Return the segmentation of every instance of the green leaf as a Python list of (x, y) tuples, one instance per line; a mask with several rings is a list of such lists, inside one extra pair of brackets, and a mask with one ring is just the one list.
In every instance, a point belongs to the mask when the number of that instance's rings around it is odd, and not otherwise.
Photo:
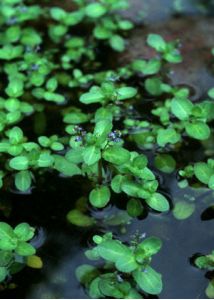
[(176, 162), (172, 156), (168, 154), (158, 154), (155, 158), (155, 167), (161, 171), (165, 173), (169, 173), (169, 174), (173, 172), (174, 171), (176, 166)]
[(123, 38), (121, 36), (117, 35), (113, 35), (110, 39), (110, 44), (113, 49), (119, 52), (123, 52), (125, 49), (125, 42)]
[(106, 296), (107, 297), (115, 299), (119, 299), (123, 298), (123, 294), (120, 290), (119, 288), (119, 284), (118, 284), (114, 275), (109, 273), (103, 275), (99, 278), (101, 279), (99, 283), (99, 288), (102, 294)]
[(183, 98), (174, 98), (171, 103), (171, 110), (172, 112), (178, 119), (183, 120), (188, 120), (189, 117), (193, 108), (193, 106), (192, 102), (187, 99)]
[(21, 170), (25, 170), (28, 169), (29, 161), (27, 157), (25, 156), (19, 156), (12, 158), (9, 162), (9, 166), (13, 169), (23, 171)]
[[(39, 160), (41, 159), (41, 160), (43, 167), (51, 166), (54, 160), (50, 153), (49, 152), (45, 152), (41, 154)], [(54, 151), (62, 151), (64, 148), (63, 144), (59, 142), (53, 142), (51, 145), (51, 149)]]
[(155, 237), (150, 237), (146, 239), (138, 245), (137, 249), (143, 250), (143, 251), (145, 254), (145, 256), (149, 257), (159, 252), (162, 246), (162, 243), (160, 239)]
[(214, 88), (211, 88), (208, 92), (208, 96), (213, 99), (214, 99)]
[(146, 156), (142, 154), (140, 155), (139, 155), (133, 159), (132, 166), (135, 168), (143, 170), (147, 165), (148, 164), (148, 160)]
[(214, 299), (214, 279), (212, 279), (209, 283), (205, 291), (206, 295), (209, 299)]
[(5, 36), (6, 35), (8, 41), (11, 42), (17, 42), (20, 38), (21, 34), (21, 30), (19, 26), (13, 26), (9, 27), (5, 32)]
[(104, 102), (103, 101), (105, 98), (104, 94), (99, 90), (97, 90), (95, 91), (86, 93), (82, 95), (81, 94), (80, 101), (81, 102), (85, 104), (98, 103)]
[(83, 148), (77, 147), (79, 148), (75, 148), (70, 150), (66, 153), (65, 158), (70, 162), (77, 164), (81, 163), (83, 160), (82, 154), (83, 152)]
[(211, 177), (214, 173), (213, 167), (212, 169), (208, 164), (201, 162), (199, 162), (194, 164), (194, 173), (197, 179), (201, 182), (205, 184), (208, 184)]
[(9, 84), (5, 90), (8, 96), (12, 98), (17, 98), (21, 96), (22, 96), (23, 92), (23, 90), (24, 86), (23, 81), (18, 78), (14, 77), (9, 83)]
[(180, 134), (175, 131), (177, 130), (170, 128), (166, 129), (159, 129), (158, 132), (157, 138), (157, 142), (159, 146), (163, 147), (167, 144), (173, 144), (177, 143), (180, 139)]
[(121, 165), (129, 161), (130, 157), (130, 152), (127, 150), (119, 146), (114, 145), (110, 147), (103, 151), (103, 155), (102, 155), (105, 160), (109, 162), (117, 165)]
[(17, 245), (17, 238), (13, 231), (12, 227), (6, 223), (4, 222), (0, 222), (0, 250), (10, 251), (15, 249)]
[(69, 211), (66, 217), (69, 222), (69, 223), (73, 224), (77, 226), (84, 227), (88, 227), (93, 225), (97, 223), (96, 222), (95, 219), (89, 216), (84, 214), (80, 211), (78, 209), (74, 209), (70, 211)]
[(7, 60), (13, 60), (13, 59), (21, 56), (23, 51), (23, 47), (21, 46), (14, 46), (10, 45), (6, 45), (2, 48), (0, 48), (0, 59)]
[(185, 129), (187, 133), (189, 136), (198, 140), (205, 140), (209, 138), (210, 134), (210, 130), (209, 126), (205, 123), (200, 121), (198, 121), (194, 123), (188, 123), (185, 125)]
[(185, 201), (178, 201), (180, 202), (176, 202), (175, 207), (173, 209), (173, 213), (174, 217), (178, 220), (183, 220), (189, 218), (193, 213), (195, 209), (195, 204), (193, 203), (189, 203)]
[(93, 32), (94, 36), (98, 39), (104, 39), (102, 40), (108, 39), (110, 38), (112, 34), (111, 30), (108, 29), (103, 26), (101, 26), (97, 25), (94, 29)]
[(89, 195), (89, 200), (92, 206), (99, 208), (102, 208), (106, 206), (110, 200), (110, 196), (111, 196), (109, 188), (105, 186), (101, 186), (101, 187), (96, 188), (91, 191)]
[(145, 180), (155, 180), (155, 176), (152, 171), (148, 168), (147, 167), (141, 168), (136, 165), (131, 164), (131, 165), (128, 166), (129, 171), (135, 176)]
[(147, 40), (148, 45), (153, 48), (157, 51), (160, 52), (164, 52), (166, 49), (167, 44), (166, 43), (162, 37), (160, 35), (156, 34), (149, 34)]
[(139, 270), (137, 270), (133, 272), (133, 276), (135, 280), (141, 289), (145, 292), (149, 294), (156, 295), (161, 293), (162, 289), (162, 278), (161, 274), (160, 274), (150, 267), (148, 265), (145, 270), (143, 272)]
[(7, 132), (8, 138), (9, 136), (10, 143), (15, 144), (16, 144), (20, 143), (23, 139), (24, 135), (23, 137), (23, 131), (18, 127), (13, 127), (12, 129)]
[(134, 197), (138, 197), (139, 195), (140, 189), (140, 185), (137, 183), (128, 179), (124, 179), (121, 186), (122, 191), (126, 193), (128, 195)]
[(121, 87), (123, 88), (119, 88), (117, 91), (117, 100), (123, 100), (133, 98), (135, 95), (136, 97), (137, 91), (138, 90), (132, 87)]
[(214, 257), (213, 253), (210, 255), (204, 255), (196, 258), (195, 263), (196, 266), (201, 269), (205, 269), (209, 271), (213, 271), (214, 269)]
[(89, 118), (88, 119), (88, 115), (80, 112), (70, 112), (72, 113), (68, 113), (64, 116), (63, 121), (64, 123), (71, 124), (79, 124), (87, 122)]
[(58, 7), (52, 7), (50, 10), (51, 17), (55, 20), (57, 21), (61, 21), (66, 18), (67, 14), (62, 8)]
[(147, 91), (150, 94), (154, 96), (158, 96), (162, 94), (162, 83), (160, 79), (155, 77), (153, 78), (149, 78), (145, 80), (145, 87)]
[(124, 255), (122, 253), (121, 256), (116, 262), (116, 268), (121, 272), (128, 273), (132, 272), (138, 268), (139, 266), (135, 259), (134, 255), (133, 254), (130, 249), (130, 251), (126, 251), (128, 252)]
[(163, 58), (167, 61), (171, 63), (179, 63), (183, 61), (181, 60), (183, 60), (179, 50), (177, 49), (170, 49), (170, 51), (169, 51), (163, 55)]
[(142, 73), (145, 75), (152, 75), (156, 74), (160, 71), (161, 65), (161, 61), (158, 59), (152, 59), (148, 61), (145, 66), (142, 70)]
[(126, 20), (122, 20), (118, 22), (119, 28), (123, 30), (129, 30), (133, 28), (133, 23), (130, 21)]
[(28, 171), (21, 171), (15, 174), (15, 185), (17, 189), (23, 192), (27, 191), (30, 188), (31, 184), (31, 173)]
[(99, 18), (104, 15), (107, 11), (105, 7), (102, 4), (98, 3), (92, 3), (88, 5), (87, 5), (85, 9), (85, 13), (88, 17), (95, 18)]
[(138, 199), (130, 199), (127, 204), (127, 210), (128, 214), (132, 217), (137, 217), (141, 215), (144, 209), (142, 204), (140, 200)]
[(124, 177), (123, 175), (117, 175), (112, 179), (111, 184), (111, 186), (112, 190), (116, 193), (120, 193), (122, 191), (121, 188), (121, 187)]
[(214, 173), (210, 178), (208, 184), (209, 188), (214, 190)]
[(75, 273), (76, 277), (81, 284), (87, 285), (95, 278), (99, 275), (99, 272), (96, 267), (87, 264), (83, 264), (76, 269)]
[(107, 119), (103, 119), (105, 120), (101, 120), (97, 122), (96, 123), (94, 131), (94, 135), (99, 138), (102, 137), (101, 142), (102, 142), (103, 140), (104, 142), (107, 137), (107, 136), (111, 131), (113, 126), (112, 122), (111, 122)]
[(101, 277), (98, 277), (94, 279), (91, 283), (89, 289), (89, 294), (90, 298), (94, 299), (98, 299), (106, 297), (101, 293), (101, 292), (99, 288), (99, 284), (101, 279), (99, 278)]
[(55, 162), (54, 167), (55, 169), (61, 173), (66, 176), (70, 176), (79, 175), (81, 174), (81, 171), (79, 167), (75, 164), (71, 162), (70, 162), (63, 157), (58, 155), (54, 155)]
[(42, 168), (45, 167), (51, 167), (53, 165), (54, 161), (54, 157), (48, 152), (44, 152), (40, 154), (37, 162), (38, 166)]
[(95, 121), (96, 123), (100, 121), (106, 120), (112, 123), (113, 115), (111, 111), (107, 106), (107, 108), (103, 107), (99, 108), (97, 111), (96, 109), (95, 117)]
[(56, 93), (50, 92), (49, 93), (48, 91), (44, 93), (44, 99), (48, 101), (52, 101), (58, 103), (63, 103), (65, 100), (64, 96)]
[(118, 241), (114, 240), (106, 240), (97, 246), (97, 250), (100, 256), (104, 259), (115, 263), (123, 256), (125, 257), (130, 255), (130, 250), (129, 248)]
[(25, 242), (33, 238), (33, 237), (35, 233), (35, 229), (32, 227), (27, 223), (21, 223), (15, 227), (14, 232), (20, 241), (25, 241)]
[(35, 248), (31, 245), (30, 244), (23, 241), (19, 241), (17, 246), (15, 250), (16, 253), (21, 256), (30, 256), (35, 254), (36, 252)]
[(42, 39), (39, 33), (34, 30), (35, 29), (29, 28), (25, 28), (22, 32), (21, 43), (24, 45), (34, 47), (39, 44), (42, 43)]
[(131, 288), (128, 293), (125, 297), (127, 298), (125, 299), (142, 299), (142, 295), (139, 293), (138, 292), (136, 289), (132, 288)]
[(84, 149), (82, 153), (84, 162), (88, 165), (92, 165), (100, 160), (101, 156), (101, 152), (100, 149), (93, 145), (91, 146), (89, 146)]
[(168, 201), (164, 196), (159, 193), (154, 193), (150, 198), (145, 200), (148, 205), (153, 209), (161, 212), (165, 212), (169, 210), (169, 205)]

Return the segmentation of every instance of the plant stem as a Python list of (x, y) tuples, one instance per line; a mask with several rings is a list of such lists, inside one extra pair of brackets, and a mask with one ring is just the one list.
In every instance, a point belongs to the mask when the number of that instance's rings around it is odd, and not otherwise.
[(102, 160), (101, 158), (98, 162), (98, 182), (101, 186), (102, 182)]

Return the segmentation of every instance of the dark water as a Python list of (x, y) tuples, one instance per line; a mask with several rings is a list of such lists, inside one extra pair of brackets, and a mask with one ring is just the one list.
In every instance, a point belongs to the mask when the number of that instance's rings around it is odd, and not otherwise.
[[(175, 176), (168, 176), (162, 180), (168, 188), (165, 192), (174, 203), (180, 200), (190, 201), (196, 203), (196, 210), (190, 218), (183, 221), (176, 220), (171, 212), (164, 214), (149, 213), (145, 219), (141, 220), (134, 219), (129, 225), (125, 226), (126, 232), (121, 235), (121, 226), (109, 226), (104, 223), (100, 226), (83, 230), (66, 223), (65, 218), (67, 211), (74, 206), (75, 201), (82, 192), (74, 193), (77, 182), (58, 178), (52, 174), (43, 187), (43, 191), (33, 191), (32, 195), (14, 195), (10, 197), (13, 207), (12, 220), (16, 222), (27, 221), (38, 228), (37, 236), (33, 242), (39, 248), (38, 254), (44, 260), (44, 266), (42, 270), (36, 270), (26, 269), (13, 278), (18, 287), (14, 290), (2, 292), (2, 297), (15, 298), (87, 298), (86, 294), (75, 278), (74, 273), (76, 267), (83, 263), (89, 263), (84, 256), (84, 252), (90, 244), (91, 238), (95, 233), (101, 233), (110, 230), (123, 241), (129, 241), (131, 237), (137, 230), (141, 234), (148, 236), (153, 235), (160, 237), (163, 242), (163, 249), (153, 258), (153, 265), (163, 276), (164, 288), (159, 298), (205, 298), (204, 291), (208, 282), (203, 271), (198, 270), (190, 264), (191, 257), (197, 253), (210, 253), (214, 247), (212, 226), (214, 215), (208, 213), (203, 221), (202, 218), (203, 212), (214, 203), (214, 194), (206, 189), (197, 189), (189, 188), (182, 190), (178, 188)], [(99, 219), (103, 219), (103, 215), (111, 215), (124, 211), (115, 206), (107, 208), (103, 211), (90, 212)]]
[[(126, 226), (111, 226), (101, 221), (105, 215), (111, 215), (124, 212), (123, 205), (115, 205), (107, 208), (103, 211), (91, 211), (89, 212), (99, 220), (98, 226), (88, 229), (83, 229), (67, 224), (66, 219), (67, 212), (74, 207), (76, 200), (87, 192), (87, 186), (83, 189), (83, 184), (79, 185), (79, 178), (71, 179), (60, 178), (54, 172), (46, 176), (45, 180), (38, 183), (38, 187), (33, 189), (31, 194), (25, 195), (10, 193), (0, 195), (0, 203), (6, 202), (8, 207), (12, 206), (12, 212), (10, 217), (12, 224), (25, 221), (37, 228), (37, 235), (33, 242), (38, 248), (38, 255), (42, 257), (44, 264), (43, 270), (36, 270), (26, 269), (14, 277), (13, 282), (17, 283), (17, 289), (1, 292), (2, 298), (87, 298), (87, 294), (77, 281), (74, 274), (76, 267), (84, 263), (91, 263), (84, 257), (84, 252), (90, 245), (91, 237), (96, 233), (103, 233), (110, 230), (123, 241), (129, 241), (136, 231), (147, 236), (154, 235), (160, 237), (163, 242), (163, 249), (153, 258), (153, 265), (163, 276), (164, 289), (158, 298), (206, 298), (204, 291), (208, 283), (204, 272), (195, 268), (191, 263), (192, 256), (198, 253), (208, 254), (214, 249), (214, 234), (213, 230), (214, 210), (210, 209), (214, 201), (214, 194), (207, 189), (195, 188), (180, 189), (177, 184), (176, 174), (166, 176), (159, 173), (162, 190), (172, 202), (172, 206), (176, 201), (185, 200), (195, 203), (196, 209), (191, 217), (183, 221), (176, 220), (171, 212), (164, 214), (148, 213), (146, 217), (140, 220), (135, 218)], [(134, 8), (129, 12), (132, 17), (140, 2), (146, 13), (144, 16), (147, 24), (169, 20), (176, 14), (201, 16), (207, 14), (212, 15), (214, 10), (212, 0), (207, 11), (203, 5), (203, 1), (182, 1), (182, 11), (176, 11), (172, 0), (157, 0), (145, 1), (129, 0)], [(180, 162), (182, 155), (187, 160), (193, 157), (203, 156), (195, 144), (195, 148), (183, 149), (178, 158)]]

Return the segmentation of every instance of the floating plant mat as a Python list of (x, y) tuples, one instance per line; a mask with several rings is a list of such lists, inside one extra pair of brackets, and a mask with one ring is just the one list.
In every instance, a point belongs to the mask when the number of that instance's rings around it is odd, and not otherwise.
[(0, 147), (0, 293), (3, 298), (214, 298), (214, 246), (213, 242), (214, 196), (213, 122), (214, 118), (214, 40), (213, 1), (186, 1), (100, 0), (46, 1), (5, 0), (0, 6), (1, 38), (0, 52), (1, 68), (0, 128), (1, 132)]

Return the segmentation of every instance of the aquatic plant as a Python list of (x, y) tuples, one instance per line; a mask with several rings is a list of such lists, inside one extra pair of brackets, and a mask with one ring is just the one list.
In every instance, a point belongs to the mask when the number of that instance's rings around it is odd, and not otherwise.
[(31, 227), (26, 223), (21, 223), (17, 225), (14, 229), (8, 224), (4, 222), (0, 222), (0, 283), (2, 282), (7, 278), (23, 269), (27, 262), (27, 258), (32, 256), (36, 253), (36, 249), (28, 242), (34, 237), (35, 229)]
[[(119, 66), (104, 56), (108, 52), (113, 56), (124, 51), (127, 44), (126, 36), (135, 24), (125, 19), (117, 12), (128, 8), (128, 0), (73, 0), (74, 10), (68, 10), (62, 5), (35, 5), (33, 0), (25, 5), (24, 0), (5, 0), (0, 2), (0, 72), (1, 78), (0, 117), (0, 188), (4, 191), (14, 191), (20, 194), (32, 193), (46, 174), (56, 174), (62, 177), (71, 177), (78, 176), (82, 181), (85, 188), (81, 197), (67, 213), (67, 221), (76, 226), (87, 227), (98, 225), (96, 217), (89, 215), (88, 208), (101, 209), (113, 203), (116, 197), (124, 204), (124, 210), (121, 214), (103, 217), (103, 223), (123, 226), (131, 222), (132, 218), (142, 217), (145, 212), (167, 213), (171, 208), (176, 220), (184, 220), (193, 214), (196, 204), (181, 200), (174, 203), (163, 189), (160, 174), (178, 172), (179, 180), (178, 185), (183, 188), (196, 183), (200, 186), (206, 185), (210, 189), (214, 189), (214, 165), (211, 151), (204, 159), (190, 161), (188, 165), (178, 154), (181, 149), (192, 142), (201, 145), (212, 139), (212, 124), (214, 117), (214, 88), (209, 90), (206, 97), (199, 102), (193, 102), (190, 88), (172, 85), (167, 75), (170, 70), (170, 65), (180, 63), (182, 59), (179, 42), (166, 39), (159, 35), (152, 33), (145, 38), (154, 55), (149, 59), (135, 59), (127, 64)], [(150, 266), (152, 256), (160, 250), (161, 242), (157, 237), (151, 237), (142, 241), (134, 240), (127, 245), (116, 239), (110, 233), (103, 236), (94, 236), (95, 247), (85, 252), (89, 259), (103, 259), (104, 263), (101, 267), (83, 266), (77, 269), (77, 276), (92, 297), (135, 298), (142, 297), (141, 293), (157, 295), (162, 291), (161, 275)], [(26, 223), (21, 223), (13, 229), (8, 223), (0, 222), (0, 283), (10, 280), (12, 274), (26, 265), (35, 266), (35, 248), (28, 242), (34, 237), (34, 230)], [(38, 266), (43, 264), (37, 259)]]
[(139, 237), (135, 237), (135, 239), (130, 242), (130, 245), (127, 245), (118, 240), (112, 238), (112, 233), (107, 233), (103, 236), (94, 235), (93, 240), (96, 246), (89, 250), (85, 253), (88, 259), (93, 260), (103, 259), (105, 263), (102, 267), (100, 266), (96, 267), (91, 265), (83, 265), (78, 267), (76, 271), (76, 275), (78, 279), (88, 290), (91, 298), (105, 298), (109, 297), (119, 299), (121, 298), (126, 299), (132, 298), (137, 299), (142, 298), (141, 292), (154, 295), (159, 294), (162, 289), (162, 276), (150, 266), (151, 261), (153, 256), (161, 249), (162, 243), (157, 237), (149, 237), (142, 241), (139, 241)]
[[(200, 269), (207, 270), (205, 271), (210, 272), (214, 270), (214, 253), (212, 250), (212, 253), (208, 255), (203, 255), (199, 256), (195, 259), (194, 264)], [(214, 278), (212, 275), (209, 283), (205, 291), (206, 294), (208, 298), (213, 299), (214, 295)]]

